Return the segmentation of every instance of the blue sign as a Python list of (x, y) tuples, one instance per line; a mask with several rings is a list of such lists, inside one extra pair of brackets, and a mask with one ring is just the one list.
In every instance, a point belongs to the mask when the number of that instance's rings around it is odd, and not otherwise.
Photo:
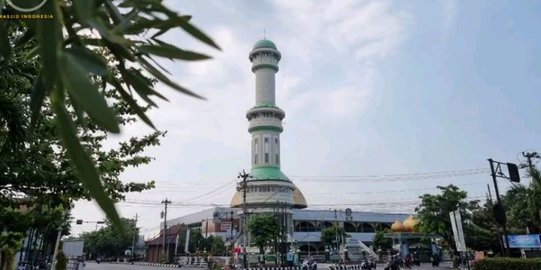
[(508, 239), (510, 248), (541, 248), (541, 235), (537, 234), (529, 234), (527, 235), (508, 235)]

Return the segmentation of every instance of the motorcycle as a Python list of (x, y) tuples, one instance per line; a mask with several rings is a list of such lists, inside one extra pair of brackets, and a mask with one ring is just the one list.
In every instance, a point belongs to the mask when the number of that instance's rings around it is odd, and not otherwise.
[(364, 270), (369, 270), (376, 269), (376, 265), (375, 261), (371, 258), (372, 259), (367, 259), (365, 257), (361, 263), (361, 269)]
[(101, 260), (100, 258), (96, 258), (97, 265), (98, 264), (100, 264)]
[(302, 264), (302, 270), (317, 270), (317, 263), (315, 259), (305, 259)]
[(432, 266), (435, 267), (439, 267), (439, 259), (438, 257), (434, 255), (434, 256), (431, 257)]
[(414, 257), (412, 261), (413, 265), (418, 266), (420, 266), (421, 262), (420, 262), (419, 258)]
[(401, 261), (398, 255), (396, 256), (394, 256), (384, 268), (384, 270), (400, 270), (400, 264)]
[(409, 269), (410, 268), (412, 267), (412, 260), (411, 256), (408, 255), (408, 257), (407, 255), (404, 261), (404, 267)]

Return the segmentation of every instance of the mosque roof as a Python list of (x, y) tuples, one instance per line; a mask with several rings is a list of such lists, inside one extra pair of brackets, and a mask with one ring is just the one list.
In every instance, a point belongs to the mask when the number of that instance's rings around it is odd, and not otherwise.
[(276, 50), (277, 48), (275, 44), (270, 40), (266, 39), (262, 39), (255, 43), (253, 50), (260, 48), (271, 48)]
[(256, 167), (251, 169), (251, 171), (249, 180), (276, 180), (289, 181), (289, 179), (278, 167), (266, 166), (264, 167)]

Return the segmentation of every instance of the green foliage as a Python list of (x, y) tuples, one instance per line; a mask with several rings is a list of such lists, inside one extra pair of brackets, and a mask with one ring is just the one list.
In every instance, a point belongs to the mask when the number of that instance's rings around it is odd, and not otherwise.
[(388, 233), (388, 231), (377, 230), (374, 236), (373, 243), (376, 251), (378, 249), (387, 250), (392, 248), (392, 239), (386, 238), (384, 237), (385, 233)]
[(532, 180), (530, 184), (526, 186), (521, 184), (515, 185), (506, 193), (503, 199), (507, 212), (506, 212), (509, 222), (509, 226), (520, 233), (525, 233), (526, 227), (529, 227), (530, 231), (534, 231), (536, 226), (541, 232), (541, 174), (537, 168), (532, 166), (528, 171)]
[(474, 250), (500, 250), (499, 239), (499, 234), (498, 233), (499, 229), (495, 222), (493, 215), (493, 204), (489, 201), (487, 201), (484, 206), (473, 210), (469, 220), (467, 220), (463, 227), (464, 228), (466, 245)]
[[(333, 225), (333, 226), (323, 229), (321, 233), (321, 240), (324, 244), (325, 245), (332, 245), (334, 244), (341, 245), (341, 239), (345, 239), (348, 235), (347, 235), (342, 227), (338, 227)], [(338, 237), (338, 243), (336, 243), (337, 241), (337, 235)]]
[(55, 270), (66, 270), (67, 268), (68, 259), (63, 252), (64, 251), (59, 250), (56, 257), (56, 261)]
[(502, 258), (486, 258), (475, 263), (472, 270), (537, 270), (541, 269), (541, 258), (526, 259), (520, 258), (506, 258), (500, 257)]
[[(117, 1), (107, 0), (87, 0), (83, 1), (49, 0), (37, 12), (41, 14), (51, 14), (54, 18), (41, 21), (0, 21), (0, 61), (3, 66), (17, 56), (17, 49), (26, 48), (25, 58), (36, 60), (35, 70), (29, 73), (30, 97), (31, 123), (36, 124), (42, 116), (40, 112), (44, 106), (49, 106), (48, 115), (52, 130), (60, 139), (65, 159), (70, 161), (70, 169), (80, 182), (87, 195), (95, 199), (107, 216), (120, 228), (121, 222), (108, 189), (100, 179), (102, 175), (97, 159), (101, 158), (87, 148), (85, 133), (78, 130), (84, 122), (82, 118), (87, 117), (104, 133), (118, 133), (120, 129), (117, 107), (106, 104), (107, 94), (100, 90), (111, 88), (112, 94), (148, 125), (154, 127), (144, 109), (157, 104), (149, 98), (153, 96), (166, 99), (152, 87), (155, 79), (180, 92), (195, 97), (200, 97), (169, 79), (154, 60), (155, 57), (185, 60), (203, 60), (210, 57), (199, 53), (184, 50), (160, 40), (159, 36), (179, 27), (199, 41), (218, 49), (214, 41), (190, 23), (190, 16), (180, 15), (164, 6), (161, 0), (144, 1), (130, 0)], [(18, 115), (20, 111), (13, 110), (1, 99), (0, 119), (6, 122), (9, 130), (7, 138), (0, 141), (3, 145), (17, 137), (21, 127)], [(0, 10), (1, 16), (18, 13), (8, 5)], [(106, 66), (106, 61), (97, 51), (105, 51), (115, 67)], [(0, 82), (0, 89), (9, 94), (13, 93)], [(135, 101), (141, 98), (148, 106), (141, 106)], [(142, 74), (149, 74), (152, 78), (148, 79)], [(0, 121), (0, 128), (5, 124)]]
[[(108, 222), (107, 226), (97, 231), (83, 233), (81, 237), (85, 242), (85, 252), (93, 255), (94, 256), (119, 256), (123, 255), (125, 250), (131, 248), (133, 241), (134, 225), (134, 220), (121, 218), (124, 227), (127, 231), (123, 233), (119, 232), (113, 228), (112, 224)], [(138, 236), (137, 231), (135, 236)]]
[(425, 194), (419, 197), (423, 200), (416, 210), (420, 223), (417, 225), (421, 232), (432, 234), (437, 234), (443, 237), (447, 244), (454, 248), (454, 240), (453, 240), (451, 223), (449, 213), (458, 209), (460, 210), (463, 220), (469, 220), (471, 211), (472, 211), (478, 208), (478, 201), (466, 201), (467, 196), (467, 192), (461, 190), (452, 184), (448, 186), (436, 186), (442, 193), (437, 195), (429, 194)]
[(277, 219), (273, 215), (261, 214), (263, 215), (252, 216), (248, 224), (248, 228), (251, 236), (252, 242), (260, 249), (260, 253), (263, 253), (265, 248), (273, 245), (279, 236), (280, 230), (280, 225)]
[(225, 244), (221, 237), (216, 236), (211, 236), (207, 238), (207, 240), (210, 244), (210, 249), (208, 249), (212, 255), (217, 256), (221, 256), (225, 253), (226, 249)]

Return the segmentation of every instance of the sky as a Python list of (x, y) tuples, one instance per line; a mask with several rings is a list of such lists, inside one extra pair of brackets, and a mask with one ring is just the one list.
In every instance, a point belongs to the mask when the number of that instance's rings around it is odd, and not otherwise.
[[(265, 37), (274, 41), (282, 55), (276, 79), (277, 105), (286, 112), (281, 142), (282, 171), (303, 191), (310, 208), (412, 213), (421, 194), (437, 192), (436, 186), (454, 184), (467, 191), (471, 199), (483, 199), (491, 182), (488, 158), (504, 162), (522, 163), (521, 151), (541, 151), (540, 133), (541, 92), (541, 1), (429, 1), (352, 1), (344, 0), (250, 1), (246, 0), (184, 1), (165, 0), (166, 5), (179, 13), (193, 15), (192, 22), (214, 39), (223, 50), (218, 51), (196, 41), (179, 29), (164, 35), (164, 40), (182, 48), (209, 53), (213, 60), (194, 63), (158, 59), (170, 71), (175, 81), (205, 97), (205, 101), (183, 95), (162, 85), (156, 87), (170, 99), (151, 112), (151, 118), (159, 129), (169, 131), (160, 145), (146, 151), (156, 159), (147, 166), (128, 169), (122, 176), (123, 182), (156, 180), (156, 189), (128, 195), (126, 202), (117, 205), (122, 216), (133, 217), (137, 214), (142, 232), (148, 235), (157, 230), (160, 223), (161, 201), (167, 198), (173, 202), (168, 211), (168, 218), (177, 217), (216, 205), (229, 205), (239, 172), (250, 167), (250, 137), (245, 112), (255, 104), (255, 81), (248, 55), (255, 42)], [(101, 220), (103, 215), (93, 202), (78, 202), (72, 212), (74, 218), (89, 221)], [(120, 140), (152, 132), (150, 128), (138, 124), (124, 128), (121, 135), (111, 138), (108, 144), (114, 147)], [(95, 224), (72, 225), (73, 234), (95, 229)], [(502, 190), (510, 186), (505, 180), (498, 180)]]

